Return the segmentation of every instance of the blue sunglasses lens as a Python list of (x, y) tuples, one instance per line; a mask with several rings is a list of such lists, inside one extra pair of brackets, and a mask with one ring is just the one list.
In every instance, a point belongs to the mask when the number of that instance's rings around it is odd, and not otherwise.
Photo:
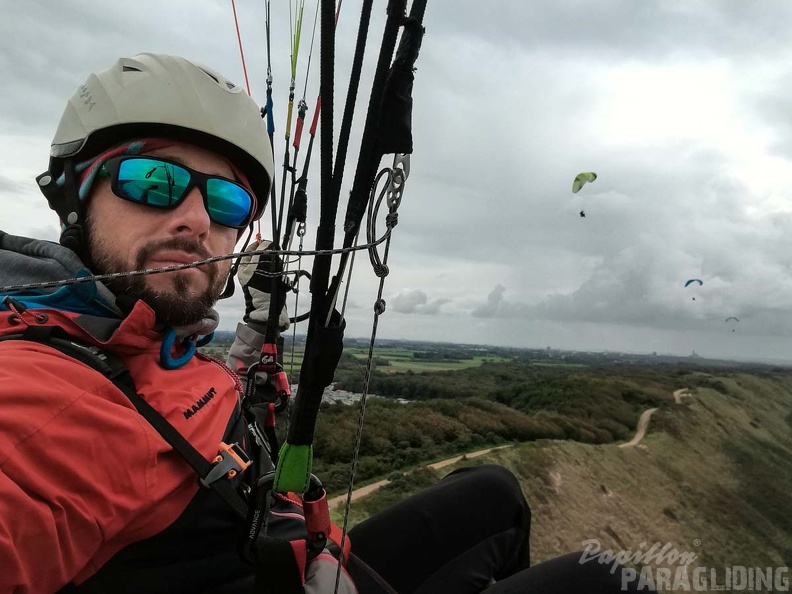
[(121, 162), (118, 170), (117, 183), (118, 189), (123, 193), (125, 198), (138, 203), (160, 208), (171, 208), (177, 205), (189, 184), (191, 174), (186, 170), (176, 165), (158, 160), (140, 158), (142, 159), (128, 159)]
[[(117, 174), (117, 188), (124, 198), (137, 203), (164, 209), (173, 208), (177, 206), (190, 186), (192, 176), (189, 170), (176, 164), (157, 159), (137, 158), (129, 158), (120, 162)], [(206, 206), (211, 219), (218, 224), (231, 227), (244, 227), (248, 221), (253, 207), (253, 197), (245, 188), (229, 180), (217, 177), (206, 176), (203, 188)]]
[(244, 226), (248, 221), (252, 210), (253, 202), (251, 195), (241, 186), (223, 179), (215, 178), (207, 178), (206, 183), (207, 200), (210, 216), (216, 222), (223, 225), (233, 227)]

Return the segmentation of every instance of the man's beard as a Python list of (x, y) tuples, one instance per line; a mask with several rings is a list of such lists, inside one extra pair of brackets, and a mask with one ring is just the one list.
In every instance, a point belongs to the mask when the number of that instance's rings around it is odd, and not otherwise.
[[(218, 263), (214, 262), (200, 267), (207, 272), (208, 284), (204, 291), (196, 295), (188, 293), (190, 285), (189, 280), (177, 272), (160, 274), (168, 274), (174, 290), (170, 292), (162, 292), (154, 289), (146, 284), (146, 275), (124, 276), (105, 281), (105, 283), (116, 296), (125, 296), (142, 300), (149, 305), (156, 315), (158, 321), (172, 327), (188, 326), (196, 323), (205, 318), (222, 293), (225, 287), (225, 278), (220, 274)], [(174, 250), (194, 254), (197, 261), (211, 257), (207, 250), (199, 243), (182, 238), (175, 237), (162, 241), (149, 243), (138, 253), (132, 270), (141, 270), (152, 255), (163, 250)], [(90, 250), (93, 267), (98, 275), (129, 271), (128, 266), (112, 256), (110, 247), (107, 242), (97, 239), (95, 233), (89, 233)]]

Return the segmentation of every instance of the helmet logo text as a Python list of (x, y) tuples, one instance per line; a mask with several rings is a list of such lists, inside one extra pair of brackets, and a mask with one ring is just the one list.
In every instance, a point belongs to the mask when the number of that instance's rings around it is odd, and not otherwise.
[(81, 85), (78, 90), (79, 96), (83, 101), (83, 104), (87, 106), (89, 112), (96, 104), (89, 90), (85, 85)]

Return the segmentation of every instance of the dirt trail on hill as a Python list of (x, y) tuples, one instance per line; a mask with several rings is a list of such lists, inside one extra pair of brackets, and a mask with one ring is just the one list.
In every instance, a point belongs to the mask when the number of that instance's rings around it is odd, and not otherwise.
[[(498, 446), (457, 456), (441, 461), (426, 465), (429, 468), (436, 469), (440, 469), (458, 462), (463, 459), (469, 459), (478, 457), (499, 449), (505, 448), (511, 446)], [(354, 501), (377, 490), (391, 481), (385, 479), (360, 488), (352, 491), (351, 497), (351, 501)], [(328, 504), (331, 509), (345, 502), (347, 495), (345, 494), (328, 500)]]
[[(658, 408), (652, 408), (643, 412), (639, 419), (635, 435), (631, 441), (618, 446), (620, 447), (633, 447), (639, 444), (645, 436), (651, 416)], [(481, 456), (495, 450), (504, 448), (510, 446), (498, 446), (458, 456), (427, 465), (427, 467), (434, 469), (439, 469), (456, 463), (462, 460), (463, 458), (468, 459)], [(360, 488), (352, 491), (351, 497), (351, 501), (354, 501), (377, 490), (391, 481), (385, 479)], [(673, 392), (673, 396), (675, 403), (680, 404), (683, 398), (692, 396), (688, 388), (683, 388)], [(328, 504), (331, 509), (345, 502), (346, 498), (346, 494), (335, 497), (329, 500)]]
[(619, 447), (631, 447), (639, 444), (645, 435), (651, 415), (658, 409), (656, 408), (651, 408), (642, 413), (639, 419), (635, 435), (631, 441), (620, 445)]
[[(658, 409), (656, 408), (651, 408), (643, 412), (639, 419), (635, 435), (631, 441), (620, 445), (619, 447), (632, 447), (637, 445), (641, 442), (645, 435), (651, 415)], [(688, 388), (683, 388), (673, 392), (673, 397), (676, 404), (681, 404), (683, 398), (692, 396)]]

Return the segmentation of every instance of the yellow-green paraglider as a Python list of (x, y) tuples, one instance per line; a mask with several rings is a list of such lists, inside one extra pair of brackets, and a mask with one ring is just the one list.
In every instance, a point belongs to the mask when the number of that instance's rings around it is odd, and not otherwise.
[(597, 174), (593, 172), (582, 172), (577, 175), (573, 181), (572, 192), (575, 193), (579, 192), (585, 183), (595, 181), (597, 178)]

